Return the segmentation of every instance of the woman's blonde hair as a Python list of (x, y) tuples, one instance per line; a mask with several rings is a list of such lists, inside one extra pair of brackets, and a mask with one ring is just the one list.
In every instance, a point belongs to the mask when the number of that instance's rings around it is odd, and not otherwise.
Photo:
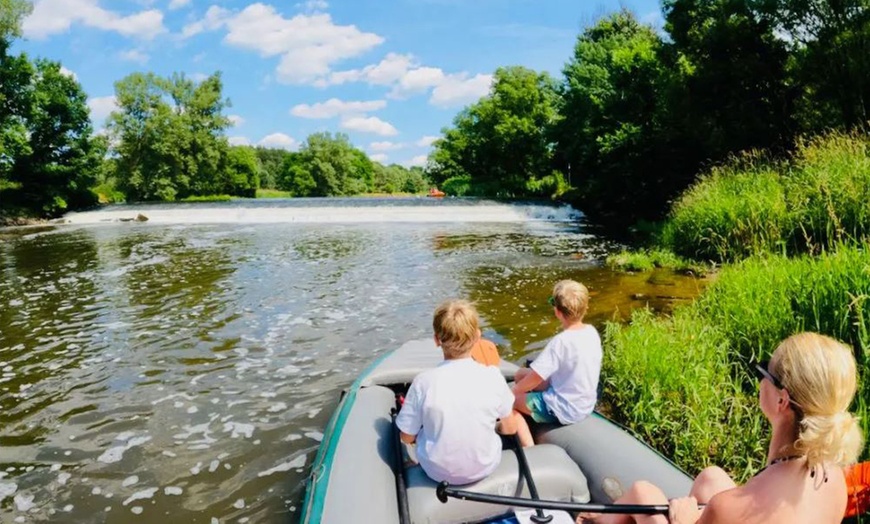
[(855, 359), (852, 350), (845, 345), (829, 337), (815, 333), (799, 333), (784, 340), (775, 351), (770, 362), (770, 372), (777, 377), (788, 392), (798, 414), (799, 434), (794, 448), (807, 456), (807, 466), (812, 468), (829, 462), (843, 466), (856, 462), (863, 445), (863, 437), (857, 420), (848, 410), (856, 391), (857, 384)]
[(553, 290), (554, 305), (568, 320), (573, 321), (582, 320), (586, 313), (588, 307), (589, 297), (589, 293), (586, 287), (581, 283), (571, 280), (563, 280), (556, 283)]
[(443, 303), (436, 308), (433, 319), (433, 331), (440, 341), (442, 350), (447, 358), (455, 358), (460, 357), (471, 350), (478, 338), (479, 326), (478, 313), (472, 304), (464, 300), (450, 300)]

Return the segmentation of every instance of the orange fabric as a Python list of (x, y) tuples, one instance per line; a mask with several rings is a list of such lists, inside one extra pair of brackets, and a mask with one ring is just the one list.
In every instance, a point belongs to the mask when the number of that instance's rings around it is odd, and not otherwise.
[(845, 517), (850, 517), (866, 513), (870, 507), (870, 462), (862, 462), (845, 469), (847, 487), (848, 499)]
[(496, 345), (492, 342), (481, 338), (472, 349), (471, 356), (475, 361), (481, 364), (488, 365), (498, 366), (500, 362), (500, 359)]

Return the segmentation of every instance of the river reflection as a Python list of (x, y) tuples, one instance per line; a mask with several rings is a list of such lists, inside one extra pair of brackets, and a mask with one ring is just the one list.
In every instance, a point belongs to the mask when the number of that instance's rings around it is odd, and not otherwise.
[[(339, 393), (378, 355), (410, 339), (430, 337), (431, 312), (442, 299), (459, 295), (476, 301), (481, 312), (485, 331), (512, 359), (542, 346), (557, 328), (545, 300), (555, 280), (568, 277), (585, 281), (593, 293), (590, 317), (596, 323), (647, 303), (631, 295), (689, 297), (697, 288), (695, 281), (673, 280), (674, 286), (648, 282), (650, 275), (628, 277), (601, 270), (599, 260), (612, 246), (571, 224), (547, 221), (474, 223), (456, 220), (447, 209), (442, 220), (424, 223), (258, 224), (112, 224), (4, 232), (0, 247), (0, 522), (10, 522), (272, 523), (296, 521), (307, 471)], [(668, 308), (673, 297), (654, 307)]]

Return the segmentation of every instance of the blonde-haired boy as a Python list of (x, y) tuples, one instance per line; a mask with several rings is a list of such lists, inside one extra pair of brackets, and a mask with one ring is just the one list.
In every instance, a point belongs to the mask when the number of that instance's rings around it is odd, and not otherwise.
[(467, 484), (484, 478), (493, 472), (500, 463), (502, 447), (501, 440), (496, 433), (511, 434), (516, 433), (516, 419), (511, 416), (514, 397), (498, 368), (479, 364), (471, 358), (472, 348), (480, 337), (478, 314), (470, 303), (460, 300), (452, 300), (442, 304), (436, 309), (433, 320), (434, 340), (443, 352), (444, 361), (435, 368), (420, 373), (413, 381), (396, 420), (403, 442), (417, 445), (417, 459), (428, 476), (437, 481), (446, 481), (452, 484)]
[(550, 300), (556, 318), (561, 322), (563, 330), (548, 343), (544, 350), (531, 364), (530, 368), (517, 371), (514, 389), (515, 398), (514, 409), (532, 417), (536, 422), (570, 424), (581, 421), (591, 413), (595, 407), (602, 359), (602, 348), (599, 334), (593, 326), (583, 323), (589, 300), (589, 293), (584, 285), (572, 280), (562, 280), (555, 285)]

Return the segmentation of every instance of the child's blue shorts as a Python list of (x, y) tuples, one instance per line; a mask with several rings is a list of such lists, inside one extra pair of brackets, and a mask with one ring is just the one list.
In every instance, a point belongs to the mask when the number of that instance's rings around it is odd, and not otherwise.
[(541, 423), (559, 423), (558, 419), (546, 404), (543, 398), (543, 392), (533, 391), (526, 394), (526, 407), (530, 410), (532, 419), (536, 422)]

